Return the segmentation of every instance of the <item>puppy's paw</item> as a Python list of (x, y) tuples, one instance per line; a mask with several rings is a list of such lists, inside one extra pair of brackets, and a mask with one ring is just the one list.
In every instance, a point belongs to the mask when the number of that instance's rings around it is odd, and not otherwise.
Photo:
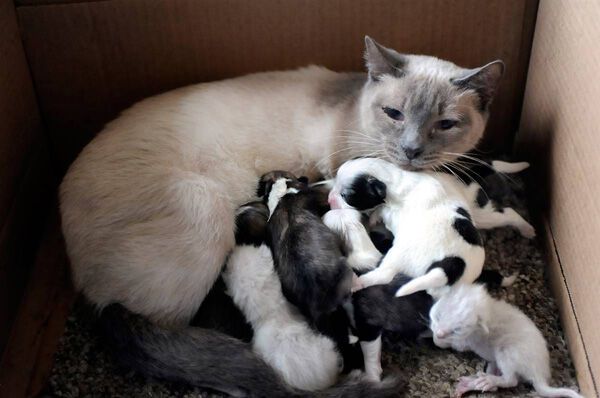
[(496, 376), (491, 375), (483, 373), (485, 374), (478, 374), (478, 376), (473, 382), (475, 389), (484, 392), (497, 391), (497, 384), (495, 380)]
[(461, 377), (455, 387), (455, 392), (454, 396), (455, 398), (459, 398), (463, 395), (470, 391), (474, 391), (474, 382), (477, 378), (478, 377), (471, 376), (467, 376), (465, 377)]
[(361, 282), (359, 277), (355, 274), (353, 274), (352, 279), (351, 293), (353, 293), (364, 288), (364, 287)]
[(392, 278), (387, 279), (378, 268), (376, 270), (369, 272), (358, 277), (358, 283), (364, 288), (376, 285), (384, 284), (388, 283)]
[(380, 365), (379, 366), (373, 367), (372, 368), (365, 371), (365, 378), (370, 381), (375, 382), (381, 382), (382, 369)]
[(524, 237), (530, 239), (534, 238), (536, 236), (536, 232), (534, 227), (528, 223), (527, 223), (523, 225), (519, 228), (519, 230), (520, 234)]

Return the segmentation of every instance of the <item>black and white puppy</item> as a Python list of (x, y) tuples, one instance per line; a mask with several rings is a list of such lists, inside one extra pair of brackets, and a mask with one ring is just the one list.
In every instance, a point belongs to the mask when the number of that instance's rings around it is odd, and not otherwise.
[(340, 371), (341, 359), (332, 340), (312, 329), (294, 307), (283, 296), (280, 282), (274, 268), (271, 252), (264, 242), (267, 226), (268, 210), (264, 202), (251, 202), (239, 208), (236, 215), (236, 246), (228, 259), (223, 275), (227, 290), (234, 302), (242, 311), (254, 331), (252, 342), (253, 350), (266, 362), (292, 387), (312, 391), (330, 387), (336, 382)]
[(396, 296), (402, 296), (426, 289), (430, 294), (439, 295), (444, 287), (456, 283), (472, 283), (479, 277), (484, 263), (485, 253), (476, 227), (487, 228), (514, 224), (526, 237), (534, 234), (533, 228), (512, 209), (508, 208), (497, 211), (490, 204), (482, 207), (477, 205), (478, 185), (474, 183), (467, 186), (453, 177), (442, 173), (405, 171), (392, 164), (380, 159), (364, 158), (346, 162), (339, 170), (329, 200), (333, 207), (365, 209), (383, 202), (379, 213), (385, 224), (395, 237), (392, 247), (383, 259), (379, 267), (358, 278), (363, 287), (390, 282), (398, 272), (415, 278), (397, 291)]
[[(275, 267), (280, 278), (283, 292), (290, 302), (297, 306), (316, 329), (336, 340), (343, 356), (346, 369), (364, 366), (367, 379), (380, 381), (382, 371), (380, 361), (382, 331), (395, 332), (406, 338), (414, 338), (429, 329), (426, 321), (432, 302), (431, 297), (424, 292), (396, 299), (394, 295), (397, 289), (409, 281), (408, 277), (399, 275), (388, 285), (372, 286), (350, 295), (351, 282), (354, 275), (348, 263), (342, 239), (322, 222), (321, 218), (329, 208), (327, 202), (328, 188), (324, 185), (310, 187), (294, 178), (291, 174), (283, 172), (273, 172), (263, 176), (259, 190), (271, 208), (266, 239), (273, 253)], [(359, 363), (360, 355), (350, 348), (349, 329), (359, 340), (364, 359)], [(360, 247), (367, 247), (368, 243), (362, 242)], [(358, 244), (349, 249), (357, 250)]]
[(281, 282), (282, 291), (287, 300), (296, 306), (314, 328), (335, 341), (344, 359), (344, 370), (349, 370), (362, 364), (358, 347), (351, 347), (348, 334), (350, 323), (343, 306), (350, 301), (352, 281), (354, 274), (347, 264), (341, 239), (322, 222), (321, 217), (330, 209), (327, 200), (328, 191), (325, 186), (309, 187), (305, 179), (298, 178), (287, 172), (275, 171), (261, 176), (258, 192), (268, 206), (270, 215), (267, 227), (266, 242), (272, 253), (276, 271)]
[(428, 315), (433, 302), (432, 297), (423, 291), (395, 299), (395, 292), (412, 279), (404, 275), (398, 273), (388, 285), (376, 285), (354, 292), (352, 296), (352, 306), (348, 307), (353, 323), (353, 333), (359, 340), (364, 360), (364, 367), (367, 378), (376, 381), (380, 380), (382, 372), (381, 361), (382, 336), (383, 332), (391, 332), (404, 339), (412, 340), (429, 331), (428, 322)]
[[(367, 377), (372, 380), (379, 380), (382, 372), (380, 361), (381, 353), (381, 337), (383, 331), (399, 333), (405, 338), (413, 338), (427, 331), (427, 315), (432, 302), (432, 297), (423, 291), (401, 297), (395, 298), (395, 292), (412, 279), (402, 274), (396, 274), (394, 278), (389, 284), (372, 286), (356, 291), (352, 297), (352, 305), (347, 307), (354, 326), (354, 333), (360, 342), (364, 360), (364, 366)], [(368, 236), (360, 219), (360, 213), (354, 209), (336, 209), (328, 211), (323, 218), (325, 224), (337, 232), (345, 243), (348, 257), (356, 259), (354, 266), (356, 272), (367, 272), (376, 266), (377, 257), (371, 252), (375, 251), (381, 256)], [(481, 282), (489, 285), (511, 283), (515, 277), (505, 278), (495, 271), (487, 271), (485, 279), (480, 276)]]

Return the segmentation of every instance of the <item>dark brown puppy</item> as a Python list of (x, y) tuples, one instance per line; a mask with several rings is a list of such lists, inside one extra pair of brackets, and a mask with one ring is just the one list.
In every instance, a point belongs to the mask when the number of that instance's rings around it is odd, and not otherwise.
[(306, 318), (313, 328), (330, 337), (336, 342), (344, 358), (345, 371), (362, 365), (359, 347), (351, 347), (348, 333), (350, 325), (349, 320), (343, 307), (351, 300), (352, 270), (347, 266), (342, 243), (339, 237), (322, 222), (321, 217), (329, 208), (327, 201), (328, 189), (321, 186), (309, 187), (305, 178), (297, 178), (288, 172), (276, 171), (264, 175), (260, 180), (258, 193), (270, 207), (271, 214), (267, 227), (266, 242), (272, 251), (275, 267), (281, 282), (283, 293), (287, 300), (294, 304)]

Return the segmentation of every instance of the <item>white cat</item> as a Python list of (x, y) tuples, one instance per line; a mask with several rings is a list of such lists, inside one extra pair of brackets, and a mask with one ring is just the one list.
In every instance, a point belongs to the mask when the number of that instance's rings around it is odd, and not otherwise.
[(454, 288), (433, 305), (430, 312), (431, 327), (435, 344), (443, 348), (451, 347), (459, 351), (473, 351), (489, 362), (485, 373), (480, 373), (475, 376), (461, 378), (457, 386), (456, 394), (457, 398), (469, 391), (495, 391), (499, 388), (515, 387), (521, 378), (532, 384), (537, 393), (544, 397), (560, 397), (583, 398), (580, 394), (566, 388), (555, 388), (548, 385), (551, 375), (548, 350), (543, 335), (529, 318), (517, 308), (503, 301), (493, 299), (482, 286), (475, 285), (462, 285)]
[[(358, 155), (383, 156), (406, 168), (428, 168), (453, 156), (441, 153), (463, 153), (472, 149), (481, 138), (489, 115), (489, 106), (503, 71), (503, 64), (499, 61), (471, 70), (431, 57), (400, 54), (367, 38), (365, 57), (369, 74), (337, 73), (315, 66), (294, 71), (261, 73), (228, 80), (186, 87), (142, 101), (113, 121), (84, 149), (68, 171), (60, 187), (60, 203), (63, 230), (75, 285), (91, 303), (101, 308), (115, 302), (160, 324), (181, 327), (188, 323), (213, 284), (234, 245), (234, 211), (254, 196), (258, 177), (269, 170), (280, 169), (307, 176), (328, 175), (342, 162)], [(244, 378), (232, 376), (169, 374), (163, 377), (177, 377), (200, 385), (218, 380), (252, 390), (259, 387)], [(191, 362), (202, 347), (196, 343), (188, 350)], [(159, 368), (165, 372), (180, 372), (177, 366)], [(163, 343), (156, 351), (172, 349)], [(156, 348), (161, 342), (147, 342)]]

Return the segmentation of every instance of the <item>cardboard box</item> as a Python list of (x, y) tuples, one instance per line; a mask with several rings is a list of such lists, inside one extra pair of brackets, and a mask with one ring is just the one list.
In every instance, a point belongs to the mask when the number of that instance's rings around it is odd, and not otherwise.
[[(594, 240), (600, 231), (595, 181), (600, 173), (595, 122), (599, 117), (593, 106), (600, 97), (599, 69), (600, 5), (589, 0), (570, 3), (547, 0), (538, 5), (536, 0), (461, 0), (450, 2), (438, 0), (411, 1), (407, 0), (296, 0), (283, 2), (275, 0), (110, 0), (106, 1), (28, 0), (0, 0), (0, 223), (0, 350), (5, 346), (11, 327), (18, 328), (22, 319), (32, 319), (42, 329), (43, 323), (27, 317), (32, 288), (24, 289), (47, 214), (57, 206), (51, 198), (63, 172), (82, 147), (116, 114), (141, 98), (187, 84), (218, 79), (257, 71), (292, 68), (312, 63), (340, 70), (362, 70), (363, 35), (367, 34), (403, 52), (431, 54), (467, 66), (477, 66), (501, 57), (508, 69), (495, 103), (483, 148), (503, 152), (513, 148), (514, 133), (520, 125), (515, 147), (517, 153), (532, 157), (537, 178), (529, 185), (546, 229), (553, 287), (561, 306), (561, 314), (584, 394), (590, 396), (599, 394), (593, 375), (600, 373), (600, 338), (596, 336), (595, 305), (600, 297), (595, 285), (600, 273), (594, 262), (600, 251)], [(32, 391), (31, 380), (43, 382), (39, 372), (21, 370), (17, 392)], [(21, 355), (35, 362), (40, 351), (25, 344)], [(55, 293), (62, 282), (45, 286)], [(52, 249), (45, 245), (42, 257), (52, 255)], [(24, 296), (23, 303), (17, 318), (18, 302)]]

